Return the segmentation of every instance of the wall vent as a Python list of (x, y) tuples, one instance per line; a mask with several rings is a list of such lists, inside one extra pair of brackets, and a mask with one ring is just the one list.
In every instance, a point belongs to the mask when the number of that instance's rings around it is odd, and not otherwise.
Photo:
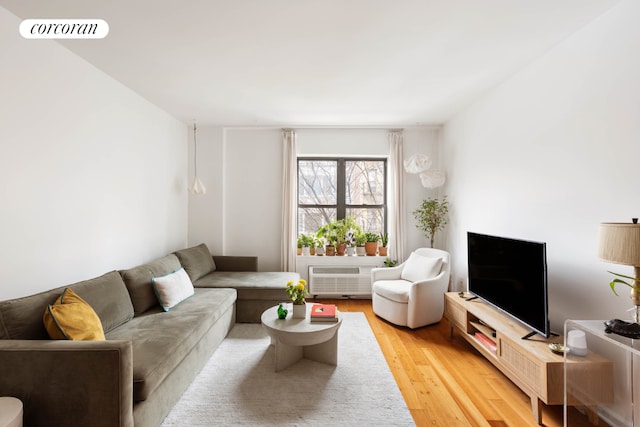
[(356, 295), (371, 295), (371, 266), (309, 266), (309, 291), (312, 296), (325, 295), (337, 295), (341, 296)]

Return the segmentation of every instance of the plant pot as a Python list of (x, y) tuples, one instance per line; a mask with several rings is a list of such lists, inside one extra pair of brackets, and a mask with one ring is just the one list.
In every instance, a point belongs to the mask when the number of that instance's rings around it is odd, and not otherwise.
[(310, 247), (306, 246), (307, 247), (302, 247), (302, 255), (305, 256), (309, 256), (310, 254)]
[(313, 256), (314, 256), (316, 252), (316, 248), (314, 247), (310, 247), (310, 255)]
[(388, 253), (388, 248), (383, 246), (379, 246), (378, 249), (378, 253), (380, 256), (384, 256), (386, 257)]
[(300, 247), (298, 248), (297, 249), (297, 255), (302, 255), (302, 248)]
[(366, 242), (365, 245), (365, 251), (367, 256), (375, 256), (377, 251), (377, 242)]
[(293, 304), (293, 309), (292, 318), (297, 319), (304, 319), (306, 316), (306, 304), (302, 303), (304, 304)]
[(366, 254), (365, 246), (357, 246), (356, 249), (356, 255), (359, 256), (365, 256)]
[(347, 247), (346, 254), (348, 256), (354, 256), (355, 254), (355, 248), (353, 247)]
[(323, 256), (325, 254), (325, 250), (324, 246), (321, 246), (317, 247), (315, 252), (317, 256)]
[(325, 249), (326, 256), (335, 256), (335, 247), (330, 245), (327, 245)]
[(336, 255), (340, 256), (344, 256), (346, 251), (347, 247), (346, 243), (341, 243), (343, 244), (339, 244), (336, 248)]

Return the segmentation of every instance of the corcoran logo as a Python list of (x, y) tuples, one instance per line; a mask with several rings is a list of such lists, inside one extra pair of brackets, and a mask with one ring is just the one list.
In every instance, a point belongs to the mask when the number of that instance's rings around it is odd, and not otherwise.
[(19, 30), (22, 37), (30, 39), (101, 39), (107, 36), (109, 32), (109, 26), (106, 21), (99, 19), (25, 19), (20, 25)]

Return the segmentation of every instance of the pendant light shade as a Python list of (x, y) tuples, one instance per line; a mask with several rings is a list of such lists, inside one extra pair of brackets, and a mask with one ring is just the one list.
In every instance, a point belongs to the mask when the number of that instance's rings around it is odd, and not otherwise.
[(194, 178), (191, 185), (190, 184), (189, 190), (192, 194), (197, 195), (201, 195), (206, 194), (206, 188), (202, 181), (198, 178), (197, 173), (197, 138), (196, 134), (197, 130), (195, 120), (194, 123), (193, 133), (194, 137)]
[(193, 181), (189, 189), (191, 193), (197, 195), (201, 195), (206, 194), (206, 188), (200, 179), (196, 176)]

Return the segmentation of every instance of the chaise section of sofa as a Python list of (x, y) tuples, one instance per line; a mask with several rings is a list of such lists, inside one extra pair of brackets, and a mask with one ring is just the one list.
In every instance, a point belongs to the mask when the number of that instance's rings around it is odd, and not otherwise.
[(231, 288), (236, 289), (238, 296), (236, 307), (236, 323), (260, 323), (261, 314), (268, 308), (289, 300), (285, 290), (288, 281), (298, 282), (300, 275), (294, 272), (257, 272), (257, 257), (243, 256), (225, 256), (211, 255), (205, 243), (197, 246), (174, 252), (189, 275), (195, 287), (200, 288)]

